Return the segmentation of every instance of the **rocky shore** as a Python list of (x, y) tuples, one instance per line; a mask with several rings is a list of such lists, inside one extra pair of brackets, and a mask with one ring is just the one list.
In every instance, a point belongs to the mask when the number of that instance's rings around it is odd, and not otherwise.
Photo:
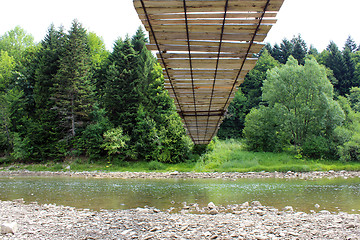
[[(26, 203), (21, 199), (12, 201), (0, 201), (0, 220), (1, 230), (0, 239), (6, 240), (37, 239), (190, 239), (360, 239), (360, 214), (351, 214), (342, 212), (336, 213), (324, 210), (310, 213), (295, 212), (291, 206), (279, 209), (267, 206), (262, 206), (260, 202), (246, 202), (240, 205), (217, 206), (210, 202), (206, 207), (200, 207), (196, 204), (184, 205), (179, 213), (172, 208), (161, 211), (155, 208), (141, 208), (126, 210), (107, 210), (95, 211), (51, 204)], [(155, 179), (174, 178), (207, 178), (236, 180), (242, 178), (292, 178), (312, 180), (322, 178), (351, 178), (360, 177), (360, 172), (339, 171), (317, 172), (306, 172), (302, 173), (290, 172), (283, 173), (277, 172), (220, 173), (172, 172), (76, 172), (71, 171), (63, 172), (35, 172), (20, 170), (22, 171), (0, 171), (0, 177), (33, 176), (53, 177), (57, 176), (95, 178), (122, 178), (126, 179), (137, 178)]]
[(153, 179), (179, 178), (188, 179), (210, 178), (217, 179), (229, 179), (234, 180), (244, 178), (269, 178), (304, 179), (309, 180), (323, 178), (349, 178), (360, 177), (360, 171), (326, 171), (304, 172), (294, 172), (290, 171), (286, 172), (246, 172), (242, 173), (238, 172), (179, 172), (175, 171), (171, 172), (108, 172), (96, 171), (90, 172), (86, 171), (82, 172), (66, 171), (53, 172), (47, 171), (36, 172), (24, 170), (18, 171), (0, 171), (0, 177), (30, 176), (50, 176), (48, 177), (57, 176), (75, 177), (96, 178), (115, 178), (130, 179), (134, 178)]
[(24, 204), (21, 199), (14, 201), (0, 201), (0, 223), (5, 232), (4, 224), (15, 226), (14, 233), (1, 233), (0, 239), (8, 240), (13, 239), (142, 239), (281, 239), (360, 239), (360, 214), (341, 213), (334, 214), (324, 210), (317, 213), (308, 214), (301, 212), (294, 212), (290, 206), (280, 210), (274, 208), (263, 206), (258, 202), (247, 203), (224, 207), (218, 207), (211, 203), (206, 207), (202, 208), (205, 214), (195, 214), (191, 213), (197, 206), (191, 206), (180, 213), (168, 213), (172, 210), (162, 211), (152, 208), (140, 208), (129, 210), (103, 210), (99, 212), (49, 204), (39, 205), (35, 203)]

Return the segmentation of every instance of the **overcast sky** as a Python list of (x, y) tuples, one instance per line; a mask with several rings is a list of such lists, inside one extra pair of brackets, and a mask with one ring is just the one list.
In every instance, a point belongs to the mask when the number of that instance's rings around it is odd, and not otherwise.
[[(3, 0), (1, 4), (0, 17), (0, 36), (18, 25), (25, 29), (28, 33), (32, 34), (37, 42), (41, 41), (44, 37), (51, 22), (56, 26), (62, 25), (68, 30), (73, 19), (78, 19), (84, 26), (88, 30), (94, 32), (103, 38), (108, 49), (111, 49), (114, 42), (117, 38), (126, 36), (126, 34), (133, 35), (138, 27), (141, 23), (132, 4), (132, 0), (103, 0), (99, 1), (89, 0), (63, 0), (59, 1), (49, 0)], [(360, 0), (344, 0), (340, 1), (330, 0), (286, 0), (278, 15), (278, 22), (271, 30), (266, 41), (272, 43), (280, 43), (284, 37), (290, 39), (295, 35), (301, 34), (303, 38), (308, 44), (312, 44), (319, 50), (323, 50), (333, 40), (341, 49), (350, 34), (359, 46), (360, 42), (359, 19)]]

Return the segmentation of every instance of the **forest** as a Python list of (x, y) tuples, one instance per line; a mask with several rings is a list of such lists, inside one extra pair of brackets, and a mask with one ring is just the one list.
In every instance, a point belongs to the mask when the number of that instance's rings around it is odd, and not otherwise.
[(172, 100), (165, 89), (162, 69), (151, 52), (146, 49), (147, 37), (140, 27), (135, 35), (116, 40), (111, 51), (106, 49), (102, 38), (84, 28), (80, 22), (74, 20), (69, 30), (51, 25), (41, 43), (35, 43), (33, 37), (19, 26), (0, 36), (0, 156), (3, 161), (30, 163), (61, 162), (71, 159), (82, 158), (89, 160), (117, 163), (138, 161), (168, 163), (179, 163), (188, 161), (229, 139), (237, 139), (249, 152), (263, 152), (290, 153), (298, 158), (331, 159), (343, 162), (360, 162), (360, 47), (349, 37), (341, 49), (333, 41), (321, 52), (305, 42), (299, 35), (275, 45), (267, 44), (259, 54), (259, 59), (254, 69), (249, 72), (230, 105), (217, 136), (209, 146), (194, 145), (188, 137)]

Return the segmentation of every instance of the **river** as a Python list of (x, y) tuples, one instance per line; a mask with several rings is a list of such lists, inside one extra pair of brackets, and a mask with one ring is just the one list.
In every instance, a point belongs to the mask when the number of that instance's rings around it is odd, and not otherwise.
[(360, 178), (342, 179), (344, 178), (311, 180), (289, 179), (240, 179), (236, 180), (208, 179), (105, 179), (62, 177), (0, 177), (0, 200), (11, 200), (22, 198), (27, 202), (37, 202), (41, 204), (49, 203), (80, 208), (88, 208), (93, 210), (108, 209), (129, 209), (146, 206), (153, 207), (163, 210), (173, 207), (177, 210), (181, 209), (185, 202), (189, 204), (195, 203), (202, 207), (213, 201), (216, 205), (228, 205), (254, 201), (259, 201), (264, 205), (281, 209), (287, 206), (291, 206), (297, 211), (307, 212), (325, 210), (336, 212), (342, 211), (350, 213), (360, 213)]

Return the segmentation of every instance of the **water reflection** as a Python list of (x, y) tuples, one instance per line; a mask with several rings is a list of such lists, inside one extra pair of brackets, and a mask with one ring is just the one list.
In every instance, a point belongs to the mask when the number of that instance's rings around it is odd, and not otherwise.
[[(181, 202), (196, 203), (204, 207), (211, 201), (218, 205), (240, 204), (247, 201), (260, 201), (263, 205), (272, 206), (281, 209), (289, 204), (299, 211), (319, 210), (324, 209), (332, 211), (360, 212), (360, 179), (325, 179), (314, 181), (277, 179), (241, 179), (236, 181), (200, 179), (187, 179), (148, 180), (140, 179), (133, 180), (115, 179), (92, 179), (61, 177), (18, 177), (14, 178), (0, 178), (0, 200), (10, 200), (21, 198), (28, 202), (36, 201), (40, 203), (53, 203), (81, 208), (88, 208), (96, 210), (103, 209), (125, 209), (148, 206), (164, 209), (183, 206)], [(320, 208), (316, 209), (314, 204), (319, 204)]]

